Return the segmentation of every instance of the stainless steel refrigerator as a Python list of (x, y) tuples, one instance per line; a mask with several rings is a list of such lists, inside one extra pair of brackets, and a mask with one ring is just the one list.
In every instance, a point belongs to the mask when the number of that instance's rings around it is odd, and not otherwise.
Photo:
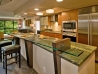
[[(78, 15), (78, 42), (81, 43), (87, 44), (90, 45), (97, 46), (98, 47), (98, 13), (93, 13), (89, 14), (86, 14)], [(95, 60), (98, 61), (98, 49), (95, 51)]]

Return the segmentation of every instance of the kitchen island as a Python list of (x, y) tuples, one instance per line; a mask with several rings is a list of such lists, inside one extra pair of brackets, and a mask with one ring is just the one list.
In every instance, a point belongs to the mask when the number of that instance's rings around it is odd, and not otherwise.
[[(43, 39), (38, 38), (38, 35), (32, 34), (34, 35), (28, 35), (25, 37), (21, 36), (21, 33), (20, 35), (16, 35), (14, 36), (20, 39), (21, 50), (22, 56), (26, 59), (27, 59), (27, 55), (28, 56), (25, 44), (25, 41), (27, 41), (33, 45), (29, 48), (29, 51), (32, 51), (31, 56), (30, 54), (29, 60), (29, 62), (31, 58), (32, 60), (32, 66), (38, 73), (39, 74), (56, 74), (55, 71), (55, 64), (53, 56), (53, 52), (54, 50), (58, 50), (57, 48), (53, 48), (52, 46), (52, 42), (57, 40), (59, 39), (55, 38), (57, 39), (50, 37)], [(95, 74), (95, 53), (96, 47), (83, 44), (72, 42), (71, 43), (71, 48), (65, 51), (61, 52), (61, 54), (59, 55), (61, 62), (60, 61), (61, 66), (58, 68), (61, 70), (60, 73), (57, 74)]]

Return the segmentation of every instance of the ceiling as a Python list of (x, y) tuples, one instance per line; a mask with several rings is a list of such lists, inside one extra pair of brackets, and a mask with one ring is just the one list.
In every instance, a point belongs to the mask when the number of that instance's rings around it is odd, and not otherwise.
[[(65, 0), (61, 2), (56, 2), (56, 0), (12, 0), (11, 2), (1, 5), (0, 6), (0, 17), (14, 17), (12, 16), (19, 17), (20, 16), (25, 17), (29, 17), (36, 16), (36, 12), (43, 12), (45, 16), (46, 15), (50, 15), (51, 14), (46, 14), (45, 10), (50, 9), (54, 9), (55, 13), (59, 13), (63, 11), (68, 11), (69, 10), (76, 9), (80, 8), (94, 5), (98, 5), (98, 0)], [(39, 10), (37, 11), (34, 10), (34, 8), (39, 8)], [(27, 13), (27, 15), (24, 15), (24, 13)]]

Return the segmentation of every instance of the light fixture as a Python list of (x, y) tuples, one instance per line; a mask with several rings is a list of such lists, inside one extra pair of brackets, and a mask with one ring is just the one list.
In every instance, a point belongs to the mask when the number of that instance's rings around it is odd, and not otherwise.
[(58, 2), (62, 2), (64, 0), (55, 0)]
[(40, 9), (36, 8), (33, 10), (37, 10), (36, 11)]
[(46, 10), (46, 13), (54, 13), (54, 10), (53, 9), (50, 9)]
[(24, 13), (24, 15), (27, 15), (27, 13)]
[(5, 4), (12, 1), (13, 0), (0, 0), (0, 5)]
[(43, 13), (41, 12), (37, 12), (36, 15), (43, 15)]

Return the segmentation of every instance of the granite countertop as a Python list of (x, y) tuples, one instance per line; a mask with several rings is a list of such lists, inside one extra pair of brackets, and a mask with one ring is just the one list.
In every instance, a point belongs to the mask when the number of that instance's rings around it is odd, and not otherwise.
[(83, 44), (74, 42), (71, 42), (71, 49), (69, 49), (69, 51), (68, 49), (69, 53), (72, 48), (73, 50), (74, 48), (77, 53), (77, 50), (81, 51), (80, 55), (79, 56), (66, 53), (67, 52), (64, 52), (60, 55), (62, 58), (67, 60), (78, 66), (80, 66), (90, 55), (91, 54), (97, 49), (97, 47)]
[(62, 34), (62, 32), (60, 31), (40, 31), (43, 32), (48, 32), (55, 33)]
[[(97, 47), (83, 44), (74, 42), (71, 42), (71, 48), (67, 50), (62, 52), (60, 55), (60, 57), (78, 66), (80, 66), (90, 55), (91, 54), (97, 49)], [(14, 35), (17, 37), (30, 41), (39, 46), (52, 53), (53, 51), (52, 42), (56, 40), (55, 38), (51, 38), (51, 37), (48, 39), (42, 39), (38, 38), (38, 36), (37, 35), (33, 35), (26, 37), (22, 37), (19, 35)]]

